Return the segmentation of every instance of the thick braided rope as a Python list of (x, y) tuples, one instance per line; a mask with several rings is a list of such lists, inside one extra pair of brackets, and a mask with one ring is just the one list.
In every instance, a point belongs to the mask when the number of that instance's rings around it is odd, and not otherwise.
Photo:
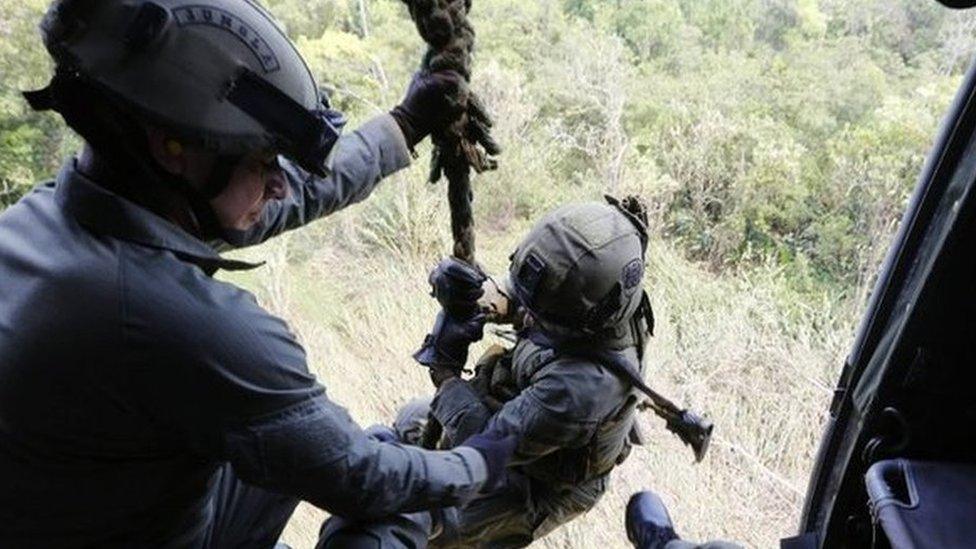
[(471, 55), (473, 51), (475, 36), (474, 30), (467, 17), (471, 4), (470, 0), (403, 0), (407, 6), (421, 36), (430, 48), (424, 60), (424, 67), (434, 71), (443, 70), (453, 70), (462, 74), (466, 80), (470, 80)]
[(437, 182), (443, 174), (449, 181), (448, 197), (452, 216), (452, 231), (455, 257), (474, 264), (475, 248), (474, 224), (471, 203), (473, 199), (470, 183), (470, 169), (480, 172), (495, 168), (496, 164), (489, 156), (500, 152), (490, 133), (491, 122), (479, 100), (471, 93), (467, 84), (471, 75), (471, 63), (476, 33), (466, 15), (471, 7), (471, 0), (403, 0), (421, 36), (429, 46), (422, 63), (422, 69), (434, 71), (450, 70), (458, 72), (464, 79), (454, 99), (460, 114), (445, 130), (432, 136), (434, 151), (431, 162), (430, 181)]

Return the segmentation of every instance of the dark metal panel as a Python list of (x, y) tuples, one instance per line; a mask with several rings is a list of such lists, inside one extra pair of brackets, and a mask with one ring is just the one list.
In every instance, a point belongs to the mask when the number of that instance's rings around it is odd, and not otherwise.
[(976, 0), (938, 0), (941, 4), (948, 7), (957, 9), (961, 9), (970, 8), (976, 6)]
[[(801, 532), (816, 532), (822, 541), (825, 537), (827, 524), (837, 496), (846, 476), (846, 470), (861, 434), (860, 430), (866, 419), (860, 413), (863, 409), (855, 406), (850, 389), (858, 384), (871, 363), (879, 373), (883, 364), (877, 355), (888, 355), (897, 341), (897, 326), (903, 326), (903, 322), (891, 322), (906, 313), (905, 300), (907, 295), (915, 295), (925, 280), (924, 274), (916, 270), (923, 241), (931, 231), (933, 220), (961, 160), (972, 135), (976, 114), (973, 104), (976, 85), (976, 63), (970, 68), (956, 97), (942, 124), (938, 138), (924, 165), (915, 190), (884, 264), (839, 383), (831, 409), (831, 415), (818, 451), (801, 521)], [(951, 223), (955, 217), (944, 217), (940, 222)], [(862, 400), (861, 405), (869, 404), (870, 398)], [(908, 280), (914, 273), (916, 280)]]

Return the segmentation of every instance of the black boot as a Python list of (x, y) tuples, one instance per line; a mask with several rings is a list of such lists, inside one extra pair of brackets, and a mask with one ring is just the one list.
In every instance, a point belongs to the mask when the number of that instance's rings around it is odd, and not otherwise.
[(637, 492), (630, 498), (626, 512), (626, 529), (629, 540), (639, 549), (662, 549), (668, 542), (679, 538), (674, 530), (672, 521), (662, 500), (652, 491)]

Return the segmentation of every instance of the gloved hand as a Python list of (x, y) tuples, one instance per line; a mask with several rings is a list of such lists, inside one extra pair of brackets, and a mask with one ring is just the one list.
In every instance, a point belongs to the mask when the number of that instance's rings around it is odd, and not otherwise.
[(462, 319), (473, 316), (479, 312), (478, 300), (484, 295), (483, 284), (488, 278), (480, 268), (453, 257), (447, 257), (440, 262), (429, 275), (429, 281), (432, 287), (432, 294), (449, 315)]
[(443, 128), (458, 118), (465, 109), (462, 92), (466, 94), (466, 86), (461, 75), (453, 71), (442, 71), (432, 72), (422, 70), (414, 74), (403, 101), (389, 112), (396, 121), (404, 135), (408, 145), (411, 149), (430, 134)]
[(394, 429), (386, 425), (378, 424), (374, 424), (363, 430), (368, 437), (377, 441), (386, 443), (399, 442), (398, 435)]
[(518, 437), (513, 433), (503, 433), (490, 428), (485, 431), (472, 436), (460, 445), (476, 449), (485, 460), (488, 473), (488, 477), (481, 490), (483, 494), (496, 488), (505, 478), (505, 471), (518, 446)]
[(445, 367), (460, 372), (467, 360), (468, 348), (470, 344), (482, 338), (485, 319), (484, 314), (477, 314), (467, 319), (459, 319), (441, 311), (437, 316), (432, 332), (427, 335), (421, 348), (413, 356), (416, 361), (425, 366), (432, 366)]

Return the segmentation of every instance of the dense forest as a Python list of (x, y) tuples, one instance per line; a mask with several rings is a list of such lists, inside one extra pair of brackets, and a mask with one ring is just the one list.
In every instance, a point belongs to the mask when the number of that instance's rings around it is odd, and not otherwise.
[[(717, 423), (717, 443), (710, 458), (698, 467), (652, 418), (645, 419), (653, 444), (624, 467), (614, 491), (596, 511), (555, 534), (549, 544), (623, 544), (621, 504), (635, 486), (653, 486), (664, 494), (689, 535), (732, 537), (751, 545), (770, 546), (794, 527), (826, 404), (874, 277), (941, 120), (976, 46), (976, 17), (918, 0), (474, 0), (472, 16), (479, 36), (473, 83), (497, 117), (496, 135), (505, 148), (499, 171), (476, 177), (476, 217), (484, 261), (496, 273), (526, 228), (546, 210), (566, 201), (638, 193), (651, 204), (653, 237), (649, 281), (662, 324), (652, 352), (651, 381), (710, 413)], [(361, 421), (389, 419), (398, 403), (429, 388), (408, 358), (434, 312), (424, 290), (424, 270), (450, 249), (444, 189), (428, 186), (421, 160), (364, 204), (275, 244), (242, 253), (271, 260), (261, 274), (232, 277), (291, 323), (309, 348), (314, 369)], [(424, 50), (400, 0), (266, 0), (337, 105), (358, 123), (396, 104)], [(30, 112), (18, 91), (43, 85), (51, 69), (35, 29), (47, 0), (4, 0), (0, 5), (0, 206), (9, 205), (54, 172), (79, 143), (56, 116)], [(287, 535), (301, 547), (313, 536), (318, 514), (305, 508)]]
[[(503, 172), (494, 178), (511, 182), (503, 199), (516, 216), (530, 218), (567, 194), (638, 191), (654, 196), (663, 233), (694, 258), (719, 269), (772, 261), (795, 271), (801, 285), (862, 283), (877, 261), (874, 242), (888, 234), (911, 187), (939, 117), (973, 51), (974, 18), (925, 2), (905, 0), (580, 0), (546, 1), (484, 0), (474, 4), (479, 34), (476, 82), (500, 118), (500, 133), (509, 149)], [(267, 1), (305, 54), (320, 82), (355, 119), (389, 107), (398, 96), (421, 50), (397, 0)], [(30, 113), (17, 91), (42, 84), (50, 69), (35, 29), (46, 0), (29, 0), (0, 6), (0, 204), (11, 203), (38, 181), (51, 175), (76, 143), (55, 117)], [(555, 188), (561, 192), (547, 200), (538, 192)]]

